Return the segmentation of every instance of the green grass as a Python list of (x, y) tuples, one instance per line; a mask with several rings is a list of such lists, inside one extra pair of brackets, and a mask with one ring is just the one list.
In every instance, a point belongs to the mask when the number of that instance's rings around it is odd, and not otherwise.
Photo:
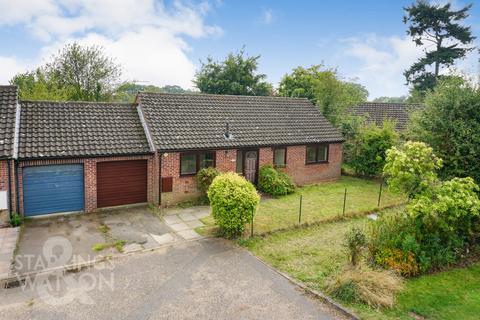
[[(346, 216), (360, 215), (366, 212), (370, 212), (378, 209), (379, 182), (375, 181), (345, 176), (343, 176), (338, 181), (306, 186), (297, 189), (296, 193), (275, 199), (268, 199), (261, 201), (254, 219), (254, 234), (261, 234), (291, 227), (298, 225), (300, 195), (302, 195), (302, 212), (301, 223), (309, 223), (331, 220), (342, 216), (343, 212), (343, 204), (345, 188), (347, 188), (347, 196), (345, 212)], [(401, 204), (406, 201), (403, 196), (389, 192), (386, 188), (383, 188), (380, 206), (382, 208)], [(211, 216), (201, 220), (209, 227), (199, 230), (203, 235), (212, 234), (216, 230), (213, 228), (214, 222)]]
[[(346, 265), (347, 259), (342, 244), (344, 234), (352, 226), (362, 227), (368, 223), (368, 219), (364, 217), (341, 221), (333, 222), (302, 228), (278, 232), (262, 237), (238, 240), (239, 244), (246, 247), (256, 255), (269, 264), (303, 282), (313, 289), (324, 291), (327, 279), (343, 269)], [(426, 319), (478, 319), (480, 314), (480, 263), (467, 268), (456, 269), (432, 275), (427, 275), (407, 280), (405, 289), (398, 297), (396, 307), (390, 310), (379, 311), (361, 304), (343, 304), (353, 310), (363, 319), (414, 319), (412, 315), (420, 316)], [(384, 214), (402, 209), (401, 208), (383, 210)]]

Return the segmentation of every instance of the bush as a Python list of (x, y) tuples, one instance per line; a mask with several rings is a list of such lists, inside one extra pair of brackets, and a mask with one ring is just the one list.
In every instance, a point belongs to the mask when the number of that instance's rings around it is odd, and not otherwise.
[(271, 165), (265, 165), (260, 168), (259, 173), (259, 181), (258, 186), (261, 191), (276, 197), (289, 194), (295, 192), (295, 186), (288, 175), (281, 171), (276, 169)]
[(373, 124), (364, 127), (360, 129), (352, 144), (352, 148), (349, 152), (348, 163), (355, 171), (358, 174), (366, 176), (377, 176), (382, 174), (382, 171), (385, 164), (386, 151), (396, 144), (398, 138), (395, 129), (394, 124), (386, 121), (381, 128)]
[(366, 237), (362, 230), (356, 227), (352, 227), (345, 235), (344, 246), (347, 250), (347, 255), (348, 253), (350, 263), (354, 266), (357, 265), (358, 259), (363, 249), (366, 244)]
[(408, 141), (399, 149), (393, 147), (387, 151), (386, 162), (383, 172), (387, 179), (387, 183), (392, 190), (402, 192), (410, 198), (412, 198), (430, 190), (438, 182), (437, 171), (442, 165), (442, 160), (436, 157), (433, 152), (432, 148), (421, 142), (414, 142)]
[(327, 291), (333, 296), (344, 301), (349, 302), (365, 303), (374, 308), (388, 308), (393, 306), (395, 302), (395, 296), (403, 289), (403, 282), (401, 278), (395, 274), (391, 272), (383, 270), (357, 269), (349, 269), (334, 277), (327, 286)]
[(211, 184), (215, 177), (217, 177), (220, 173), (217, 169), (212, 167), (207, 167), (209, 168), (204, 168), (199, 171), (198, 172), (196, 176), (196, 181), (198, 189), (199, 189), (203, 196), (206, 196), (208, 190)]
[(210, 201), (212, 209), (212, 215), (223, 234), (227, 237), (234, 237), (242, 234), (246, 223), (251, 221), (252, 217), (257, 206), (259, 204), (260, 198), (254, 186), (244, 178), (235, 173), (228, 173), (221, 174), (214, 179), (208, 191), (208, 197)]
[(17, 213), (12, 213), (10, 217), (10, 224), (12, 227), (16, 227), (21, 225), (23, 222), (23, 217)]
[(370, 229), (369, 250), (372, 261), (378, 265), (396, 270), (405, 276), (409, 276), (450, 265), (462, 258), (465, 253), (475, 246), (478, 240), (480, 216), (480, 200), (477, 194), (479, 188), (471, 178), (456, 178), (439, 184), (430, 193), (422, 195), (414, 199), (406, 208), (406, 212), (382, 217), (372, 224)]

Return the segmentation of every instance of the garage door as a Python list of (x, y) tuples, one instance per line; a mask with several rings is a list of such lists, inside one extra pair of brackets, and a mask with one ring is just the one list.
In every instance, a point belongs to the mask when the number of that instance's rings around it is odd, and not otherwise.
[(71, 164), (67, 165), (36, 166), (23, 168), (23, 192), (24, 214), (27, 216), (32, 216), (52, 213), (63, 212), (80, 211), (84, 209), (84, 182), (83, 165), (79, 164)]
[(102, 162), (97, 163), (97, 208), (130, 204), (147, 202), (147, 160), (136, 160), (134, 161), (124, 161)]

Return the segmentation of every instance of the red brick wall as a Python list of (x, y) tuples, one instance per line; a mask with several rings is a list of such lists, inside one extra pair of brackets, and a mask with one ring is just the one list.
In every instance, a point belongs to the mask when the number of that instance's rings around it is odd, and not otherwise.
[(287, 147), (287, 161), (285, 170), (292, 178), (297, 185), (303, 185), (326, 181), (334, 180), (339, 178), (341, 174), (342, 152), (342, 144), (329, 144), (329, 159), (328, 163), (312, 164), (305, 164), (306, 154), (306, 146), (291, 146)]
[[(285, 170), (292, 178), (296, 184), (302, 185), (325, 181), (333, 180), (339, 178), (341, 173), (342, 149), (342, 144), (330, 144), (329, 151), (329, 163), (305, 165), (306, 150), (306, 146), (291, 146), (287, 147), (287, 164)], [(166, 153), (160, 156), (161, 158), (162, 177), (172, 177), (173, 181), (172, 192), (163, 192), (161, 196), (162, 206), (170, 206), (185, 200), (192, 199), (200, 195), (197, 189), (194, 176), (180, 176), (180, 153)], [(223, 172), (236, 170), (236, 150), (216, 150), (216, 168)], [(263, 165), (273, 163), (273, 147), (259, 148), (259, 167)]]
[(8, 162), (4, 160), (2, 161), (0, 161), (0, 191), (8, 191)]
[(159, 182), (155, 177), (155, 156), (147, 155), (143, 156), (107, 157), (95, 158), (64, 159), (48, 160), (41, 160), (23, 161), (19, 163), (18, 173), (19, 195), (19, 202), (20, 212), (23, 213), (23, 197), (22, 168), (26, 166), (34, 166), (60, 164), (78, 163), (82, 163), (84, 167), (85, 207), (85, 212), (94, 212), (97, 208), (96, 173), (96, 162), (115, 161), (134, 160), (147, 159), (147, 188), (148, 202), (157, 203), (155, 189), (159, 189), (154, 185)]

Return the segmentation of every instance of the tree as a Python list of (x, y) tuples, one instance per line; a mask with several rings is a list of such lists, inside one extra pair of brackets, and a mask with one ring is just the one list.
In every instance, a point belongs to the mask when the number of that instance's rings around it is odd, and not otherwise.
[(385, 122), (382, 127), (378, 127), (374, 124), (369, 125), (362, 128), (354, 139), (351, 150), (349, 150), (349, 154), (346, 158), (348, 159), (347, 163), (354, 169), (357, 174), (368, 176), (377, 176), (381, 174), (385, 163), (386, 151), (392, 147), (397, 141), (398, 137), (395, 131), (394, 123)]
[[(404, 9), (406, 13), (403, 20), (408, 26), (407, 34), (410, 35), (417, 46), (429, 45), (425, 50), (425, 55), (416, 62), (407, 70), (404, 73), (408, 84), (411, 84), (422, 92), (433, 89), (440, 77), (439, 73), (442, 66), (447, 67), (453, 65), (456, 60), (463, 57), (474, 48), (469, 46), (475, 38), (472, 34), (470, 27), (460, 24), (461, 21), (466, 19), (469, 15), (469, 11), (472, 6), (471, 4), (457, 11), (451, 9), (451, 2), (444, 5), (432, 4), (425, 0), (420, 0)], [(433, 65), (433, 73), (426, 68)], [(434, 49), (429, 50), (430, 47)]]
[(67, 91), (58, 87), (56, 82), (48, 79), (40, 68), (37, 68), (36, 70), (18, 74), (13, 77), (10, 81), (10, 84), (15, 85), (19, 88), (19, 97), (24, 100), (55, 100), (53, 101), (67, 100), (68, 96)]
[(177, 85), (168, 85), (160, 87), (153, 85), (144, 85), (138, 84), (134, 82), (124, 82), (116, 89), (113, 95), (113, 101), (120, 102), (132, 102), (135, 100), (136, 96), (139, 91), (151, 92), (168, 93), (190, 93), (193, 91), (184, 89)]
[(386, 163), (383, 172), (387, 179), (387, 183), (392, 190), (402, 192), (410, 198), (414, 198), (427, 192), (432, 190), (434, 185), (438, 183), (437, 171), (442, 165), (442, 160), (433, 153), (433, 149), (422, 142), (416, 142), (408, 141), (399, 149), (395, 146), (386, 151)]
[(322, 69), (323, 65), (314, 65), (306, 69), (302, 67), (298, 67), (293, 70), (291, 74), (286, 74), (282, 79), (279, 86), (279, 95), (291, 97), (300, 97), (307, 98), (319, 107), (320, 110), (329, 121), (336, 126), (340, 126), (342, 115), (347, 108), (361, 102), (365, 101), (368, 96), (368, 91), (362, 86), (356, 83), (341, 81), (335, 69)]
[(46, 76), (58, 83), (58, 87), (68, 91), (69, 100), (90, 101), (97, 101), (108, 100), (112, 95), (121, 74), (121, 69), (119, 65), (115, 63), (113, 59), (105, 55), (102, 49), (97, 46), (82, 46), (75, 42), (65, 46), (58, 54), (52, 57), (52, 61), (46, 64), (44, 68)]
[(372, 101), (372, 102), (387, 103), (402, 103), (406, 102), (408, 98), (405, 96), (394, 97), (380, 96), (382, 97), (378, 97), (373, 100)]
[(210, 57), (207, 58), (207, 62), (202, 64), (201, 68), (195, 75), (194, 83), (202, 93), (241, 95), (267, 96), (273, 94), (273, 88), (271, 84), (265, 81), (266, 75), (257, 73), (259, 56), (247, 56), (243, 49), (237, 54), (230, 53), (224, 61), (215, 61)]
[(473, 84), (460, 78), (450, 78), (440, 82), (433, 92), (427, 94), (425, 101), (425, 107), (413, 114), (407, 134), (409, 138), (423, 141), (431, 146), (437, 155), (444, 159), (444, 166), (440, 172), (442, 178), (461, 177), (471, 177), (480, 183), (480, 89)]

